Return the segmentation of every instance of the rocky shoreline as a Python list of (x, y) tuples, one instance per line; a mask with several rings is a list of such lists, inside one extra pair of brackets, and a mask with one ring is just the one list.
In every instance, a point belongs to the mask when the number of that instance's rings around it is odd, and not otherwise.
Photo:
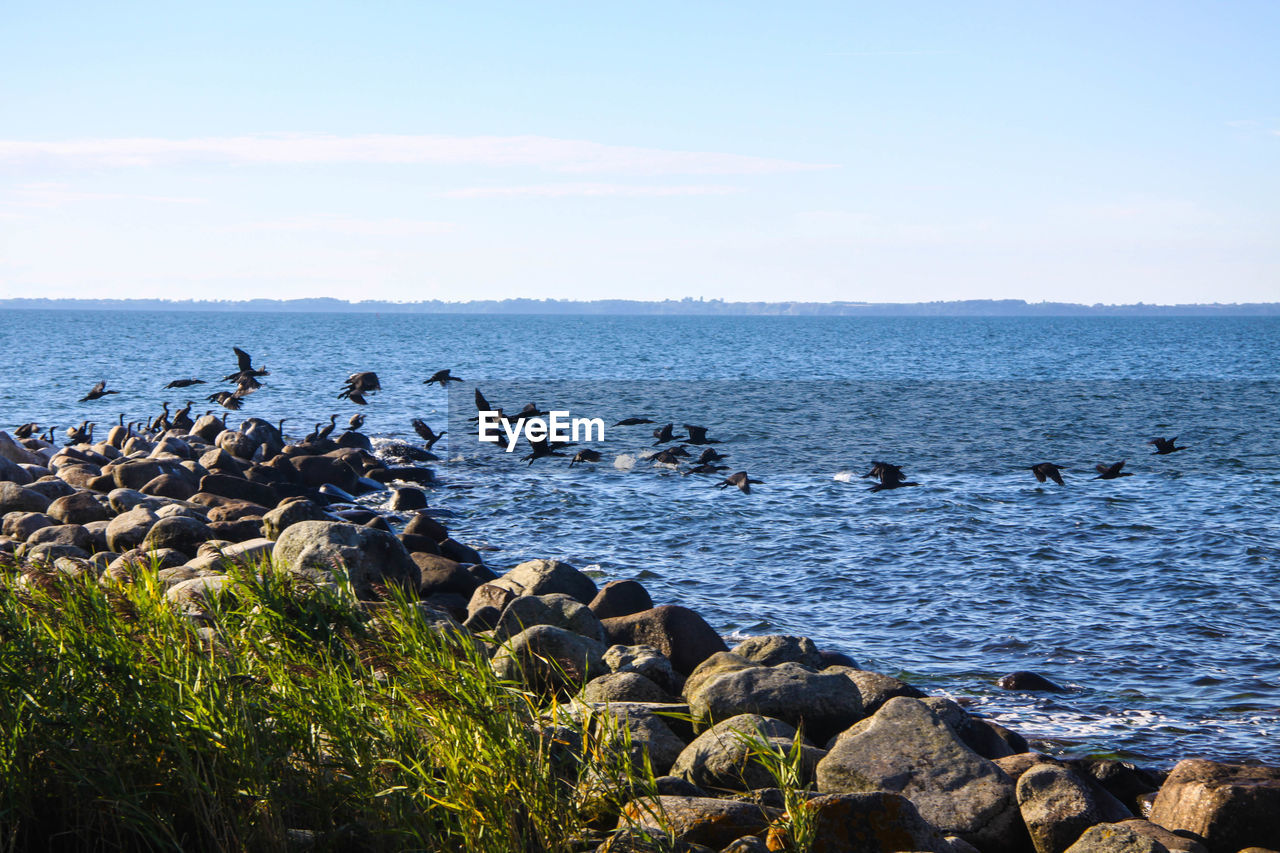
[[(623, 734), (637, 761), (649, 761), (659, 796), (631, 801), (599, 844), (605, 850), (645, 849), (637, 834), (642, 827), (674, 834), (676, 850), (789, 850), (803, 840), (814, 851), (908, 850), (1059, 853), (1124, 850), (1234, 853), (1249, 848), (1280, 850), (1280, 768), (1183, 760), (1168, 775), (1109, 759), (1062, 760), (1030, 749), (1022, 736), (888, 675), (865, 671), (845, 655), (819, 650), (803, 636), (753, 637), (732, 648), (698, 613), (677, 604), (657, 604), (634, 579), (604, 584), (561, 562), (533, 559), (500, 575), (429, 513), (424, 488), (434, 483), (430, 453), (409, 444), (389, 443), (376, 456), (368, 437), (350, 430), (337, 438), (290, 444), (274, 425), (252, 417), (234, 429), (207, 415), (186, 429), (148, 436), (115, 426), (104, 441), (66, 446), (0, 432), (0, 556), (17, 570), (96, 575), (102, 583), (130, 583), (142, 572), (155, 570), (170, 602), (198, 621), (211, 593), (232, 585), (227, 564), (254, 565), (266, 559), (315, 583), (348, 587), (360, 600), (375, 601), (393, 586), (418, 597), (441, 629), (485, 638), (494, 672), (547, 698), (567, 736), (600, 727)], [(785, 757), (802, 798), (779, 788), (777, 774), (755, 759), (763, 750)], [(355, 496), (389, 489), (391, 511), (384, 514), (355, 503)], [(787, 834), (806, 826), (804, 840)]]

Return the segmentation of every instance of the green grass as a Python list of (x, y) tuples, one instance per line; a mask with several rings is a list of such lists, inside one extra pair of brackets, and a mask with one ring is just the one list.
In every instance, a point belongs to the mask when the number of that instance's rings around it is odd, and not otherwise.
[(232, 595), (215, 596), (204, 621), (188, 619), (167, 602), (153, 571), (141, 570), (133, 584), (100, 584), (92, 574), (73, 578), (53, 572), (0, 573), (0, 850), (310, 850), (567, 851), (593, 849), (592, 834), (610, 826), (623, 799), (652, 789), (652, 774), (628, 761), (625, 739), (548, 727), (546, 701), (496, 679), (482, 650), (472, 642), (432, 627), (412, 601), (393, 600), (369, 614), (361, 606), (331, 591), (299, 586), (289, 575), (261, 566), (238, 573)]

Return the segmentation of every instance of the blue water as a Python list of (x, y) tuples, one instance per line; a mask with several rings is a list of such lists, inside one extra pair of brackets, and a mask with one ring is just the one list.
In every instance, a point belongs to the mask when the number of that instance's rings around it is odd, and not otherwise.
[[(205, 396), (161, 389), (170, 378), (216, 378), (235, 369), (230, 346), (239, 345), (272, 371), (240, 415), (288, 419), (285, 431), (299, 436), (332, 413), (367, 415), (365, 433), (412, 440), (411, 416), (448, 430), (440, 486), (429, 497), (461, 540), (492, 548), (485, 557), (498, 570), (533, 556), (563, 558), (606, 579), (640, 577), (658, 600), (694, 606), (725, 634), (797, 633), (936, 692), (966, 698), (1010, 727), (1069, 752), (1109, 751), (1161, 764), (1189, 756), (1280, 761), (1280, 319), (996, 319), (492, 317), (45, 312), (8, 312), (0, 321), (6, 376), (0, 382), (0, 429), (31, 420), (65, 427), (82, 419), (145, 418), (169, 402)], [(706, 425), (733, 467), (766, 482), (747, 495), (650, 463), (650, 426), (608, 429), (600, 465), (569, 467), (563, 458), (529, 464), (473, 439), (471, 394), (475, 385), (510, 412), (531, 401), (613, 421), (631, 415)], [(1002, 692), (994, 679), (1017, 668), (1035, 670), (1071, 689), (1050, 697)], [(872, 494), (861, 477), (875, 458), (900, 464), (919, 487)], [(335, 398), (345, 376), (357, 370), (376, 370), (384, 388), (362, 409)], [(1068, 466), (1066, 487), (1037, 484), (1026, 467), (1044, 460)], [(443, 366), (469, 381), (448, 395), (421, 380)], [(1090, 480), (1094, 464), (1124, 460), (1135, 476), (1107, 482)], [(100, 378), (124, 393), (91, 403), (74, 402)], [(1147, 440), (1176, 434), (1185, 452), (1153, 457)]]

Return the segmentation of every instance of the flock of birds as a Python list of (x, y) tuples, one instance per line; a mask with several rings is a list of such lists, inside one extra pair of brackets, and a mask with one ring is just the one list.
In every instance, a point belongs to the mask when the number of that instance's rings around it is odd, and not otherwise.
[[(693, 463), (683, 474), (718, 475), (730, 468), (717, 464), (729, 457), (709, 445), (723, 443), (707, 436), (708, 427), (683, 423), (686, 435), (676, 435), (674, 422), (653, 428), (654, 446), (671, 445), (647, 457), (655, 464), (678, 467), (687, 460)], [(217, 391), (205, 399), (223, 407), (227, 412), (240, 410), (246, 397), (263, 387), (260, 378), (271, 375), (265, 367), (253, 367), (250, 354), (233, 346), (238, 368), (221, 380), (236, 385), (233, 391)], [(162, 404), (163, 413), (146, 421), (126, 425), (142, 434), (157, 435), (171, 428), (189, 430), (195, 425), (190, 411), (195, 402), (191, 400), (171, 415), (168, 402)], [(368, 397), (382, 388), (373, 370), (350, 374), (337, 397), (359, 405), (368, 405)], [(921, 485), (906, 479), (901, 466), (873, 460), (871, 470), (861, 477), (879, 481), (868, 490), (874, 492)], [(531, 403), (510, 417), (499, 407), (492, 406), (477, 387), (474, 394), (477, 412), (496, 412), (498, 423), (518, 430), (523, 421), (549, 414)], [(537, 459), (566, 456), (561, 451), (576, 446), (573, 442), (528, 439), (530, 453), (520, 459), (531, 465)], [(1062, 473), (1066, 467), (1043, 461), (1029, 467), (1038, 482), (1065, 485)], [(763, 484), (744, 470), (731, 474), (714, 485), (720, 489), (735, 487), (749, 494), (753, 485)], [(429, 451), (448, 431), (435, 432), (424, 420), (415, 417), (410, 423)], [(95, 423), (87, 420), (66, 430), (68, 444), (91, 443)], [(1096, 464), (1097, 476), (1091, 479), (1110, 480), (1133, 475), (1124, 470), (1125, 460), (1113, 464)], [(327, 439), (336, 429), (338, 415), (333, 414), (327, 425), (321, 422), (302, 441), (311, 442)], [(1155, 446), (1155, 455), (1167, 455), (1187, 448), (1176, 444), (1177, 438), (1156, 437), (1147, 443)], [(449, 383), (464, 381), (445, 368), (436, 372), (422, 383), (448, 389)], [(601, 452), (583, 447), (570, 458), (569, 466), (601, 462)], [(107, 389), (105, 381), (97, 383), (79, 402), (88, 402), (121, 392)], [(171, 380), (164, 389), (181, 389), (207, 383), (197, 377)], [(30, 437), (40, 430), (37, 423), (28, 423), (15, 428), (14, 435), (21, 439)], [(652, 419), (631, 416), (614, 423), (614, 427), (656, 424)], [(349, 417), (348, 431), (357, 431), (363, 426), (364, 416), (358, 413)], [(51, 426), (41, 438), (52, 443), (55, 430)], [(695, 458), (689, 447), (703, 447)], [(278, 427), (283, 435), (284, 418)], [(122, 413), (119, 425), (126, 426)]]

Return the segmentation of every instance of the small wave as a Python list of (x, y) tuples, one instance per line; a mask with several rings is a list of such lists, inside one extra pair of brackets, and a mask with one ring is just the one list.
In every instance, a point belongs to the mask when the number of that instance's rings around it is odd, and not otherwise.
[(628, 471), (633, 469), (637, 460), (636, 455), (625, 453), (617, 456), (613, 463), (613, 467), (618, 470)]
[(846, 483), (853, 482), (858, 475), (851, 471), (843, 470), (833, 475), (833, 480)]

